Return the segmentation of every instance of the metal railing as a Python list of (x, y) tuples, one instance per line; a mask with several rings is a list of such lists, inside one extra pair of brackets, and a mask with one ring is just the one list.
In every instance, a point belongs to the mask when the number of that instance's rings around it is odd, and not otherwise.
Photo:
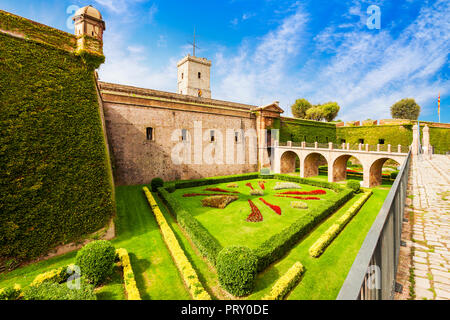
[(409, 152), (406, 160), (402, 166), (400, 171), (376, 219), (368, 233), (361, 247), (342, 287), (338, 295), (337, 300), (381, 300), (393, 299), (395, 291), (395, 283), (399, 257), (402, 227), (411, 157), (411, 152)]

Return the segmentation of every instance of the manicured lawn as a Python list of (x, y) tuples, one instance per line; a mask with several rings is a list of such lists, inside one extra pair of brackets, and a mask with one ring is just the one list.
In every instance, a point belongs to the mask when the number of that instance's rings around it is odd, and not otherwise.
[[(118, 187), (116, 191), (117, 207), (116, 230), (117, 238), (112, 241), (116, 248), (124, 248), (128, 250), (138, 286), (142, 299), (162, 300), (169, 299), (183, 300), (190, 298), (161, 236), (159, 229), (142, 191), (142, 186), (134, 186), (130, 187)], [(39, 274), (61, 266), (67, 265), (74, 262), (76, 251), (62, 256), (26, 266), (9, 273), (0, 275), (0, 288), (12, 285), (16, 283), (26, 286)], [(123, 288), (123, 282), (114, 274), (110, 282), (97, 291), (98, 299), (120, 299), (124, 297)]]
[[(251, 299), (259, 299), (268, 292), (277, 279), (287, 271), (297, 260), (305, 266), (306, 271), (300, 283), (289, 295), (287, 299), (335, 299), (367, 233), (376, 217), (389, 190), (390, 185), (383, 185), (374, 189), (374, 193), (361, 210), (331, 244), (319, 258), (310, 258), (308, 249), (328, 227), (346, 211), (361, 195), (355, 196), (334, 214), (314, 229), (280, 260), (272, 265), (257, 277), (255, 292), (246, 298)], [(238, 181), (239, 188), (226, 188), (227, 183), (179, 190), (175, 193), (186, 207), (223, 245), (239, 244), (255, 247), (271, 235), (287, 226), (306, 210), (292, 209), (289, 203), (295, 199), (273, 197), (272, 189), (277, 180), (267, 179), (265, 200), (281, 207), (283, 215), (279, 216), (254, 196), (249, 195), (250, 189), (244, 185), (249, 181)], [(116, 248), (123, 247), (129, 252), (138, 287), (142, 298), (156, 300), (168, 300), (191, 299), (165, 245), (156, 222), (142, 191), (142, 186), (118, 187), (116, 191), (117, 205), (116, 230), (117, 238), (112, 241)], [(220, 288), (215, 270), (197, 251), (159, 198), (155, 196), (157, 202), (205, 288), (214, 299), (227, 299), (232, 298)], [(40, 273), (74, 262), (76, 251), (68, 254), (21, 268), (7, 274), (0, 274), (0, 288), (12, 285), (16, 283), (26, 286)], [(242, 192), (240, 199), (224, 209), (203, 208), (200, 203), (203, 197), (183, 198), (182, 194), (197, 192), (202, 194), (207, 187), (218, 187)], [(125, 298), (120, 270), (117, 270), (106, 285), (96, 289), (98, 300), (117, 300)], [(245, 221), (250, 211), (247, 199), (252, 199), (263, 215), (265, 221), (258, 223), (250, 223)], [(320, 188), (302, 184), (301, 192)], [(321, 199), (326, 199), (335, 192), (325, 188), (327, 195), (319, 195)], [(313, 208), (318, 200), (305, 201)], [(326, 180), (326, 176), (318, 176), (314, 180)], [(259, 188), (256, 180), (252, 180), (253, 188)]]
[(277, 279), (289, 269), (296, 261), (300, 261), (304, 266), (306, 270), (300, 284), (293, 290), (288, 299), (299, 300), (335, 299), (367, 234), (379, 211), (389, 190), (383, 187), (373, 189), (374, 193), (356, 216), (350, 222), (319, 258), (310, 257), (308, 250), (315, 241), (362, 195), (358, 195), (348, 202), (337, 212), (321, 224), (291, 250), (287, 256), (273, 265), (263, 273), (258, 276), (255, 293), (248, 298), (253, 299), (259, 299), (268, 292)]
[[(265, 180), (265, 196), (250, 196), (251, 189), (245, 185), (250, 182), (255, 189), (260, 189), (257, 182), (263, 179), (237, 181), (238, 188), (227, 188), (228, 183), (217, 184), (212, 186), (181, 189), (175, 191), (175, 195), (180, 203), (216, 238), (223, 247), (233, 245), (245, 245), (251, 248), (255, 248), (273, 235), (280, 232), (294, 222), (301, 216), (306, 214), (319, 205), (321, 201), (326, 201), (336, 193), (329, 189), (320, 188), (308, 185), (301, 185), (301, 189), (272, 190), (277, 182), (287, 183), (285, 181), (270, 179)], [(218, 188), (234, 191), (240, 191), (239, 199), (231, 203), (224, 209), (220, 209), (207, 207), (203, 207), (201, 201), (205, 196), (189, 197), (183, 197), (184, 194), (197, 193), (215, 193), (204, 190), (211, 187)], [(326, 190), (327, 194), (314, 196), (322, 200), (299, 200), (288, 198), (275, 197), (274, 194), (286, 191), (308, 191), (320, 189)], [(263, 222), (247, 222), (246, 219), (252, 211), (248, 202), (249, 198), (257, 206), (264, 218)], [(291, 207), (291, 201), (305, 201), (308, 205), (308, 209), (296, 209)], [(270, 204), (279, 206), (281, 209), (281, 215), (276, 214), (271, 208), (259, 200), (261, 197)], [(302, 197), (309, 197), (306, 194)]]

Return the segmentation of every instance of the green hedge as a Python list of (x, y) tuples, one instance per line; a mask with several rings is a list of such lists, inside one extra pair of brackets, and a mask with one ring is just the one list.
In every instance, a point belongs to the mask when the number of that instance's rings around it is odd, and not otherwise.
[(231, 246), (223, 249), (220, 252), (217, 259), (217, 271), (219, 282), (223, 288), (235, 296), (239, 297), (250, 294), (254, 288), (254, 284), (257, 273), (257, 258), (250, 248), (242, 246)]
[[(280, 258), (297, 243), (305, 235), (322, 220), (334, 212), (353, 196), (353, 191), (349, 189), (341, 187), (339, 184), (322, 181), (316, 181), (303, 178), (280, 174), (276, 174), (272, 176), (261, 176), (265, 179), (276, 179), (304, 184), (312, 185), (318, 187), (331, 189), (337, 193), (330, 200), (331, 202), (324, 203), (308, 214), (300, 218), (281, 232), (273, 236), (254, 251), (258, 259), (258, 272), (263, 270), (269, 265)], [(168, 190), (169, 188), (180, 187), (187, 188), (227, 182), (252, 179), (256, 179), (260, 177), (259, 173), (246, 174), (212, 178), (184, 181), (172, 183), (166, 183), (165, 187), (157, 189), (159, 194), (168, 207), (171, 212), (175, 215), (178, 222), (188, 234), (203, 256), (204, 256), (215, 265), (218, 253), (222, 250), (222, 246), (218, 242), (190, 213), (185, 210), (175, 197)]]
[(394, 150), (397, 145), (408, 146), (412, 143), (412, 125), (375, 125), (371, 126), (341, 127), (336, 128), (337, 143), (340, 143), (342, 139), (351, 144), (359, 144), (359, 139), (364, 139), (364, 144), (375, 145), (379, 144), (379, 139), (385, 139), (384, 144), (391, 144)]
[(316, 242), (310, 247), (309, 252), (312, 257), (319, 257), (337, 236), (357, 213), (373, 193), (372, 191), (366, 191), (364, 195), (353, 204), (333, 225), (322, 234)]
[(175, 216), (177, 221), (180, 225), (187, 233), (202, 255), (205, 257), (214, 265), (216, 264), (216, 259), (222, 248), (220, 244), (190, 213), (186, 211), (173, 195), (168, 192), (165, 188), (158, 188), (158, 192), (162, 199), (169, 209)]
[(267, 268), (270, 264), (280, 259), (320, 222), (340, 208), (344, 204), (351, 199), (353, 195), (353, 191), (349, 189), (341, 189), (340, 192), (332, 196), (328, 201), (323, 203), (309, 212), (309, 213), (300, 217), (292, 224), (279, 233), (274, 235), (259, 246), (255, 251), (258, 258), (258, 272), (262, 271)]
[(446, 128), (442, 128), (430, 127), (430, 144), (433, 146), (436, 153), (445, 153), (450, 151), (450, 129)]
[(280, 128), (280, 142), (292, 141), (295, 142), (301, 142), (305, 141), (311, 143), (316, 141), (316, 137), (318, 137), (317, 142), (322, 143), (332, 142), (335, 143), (336, 141), (336, 125), (331, 123), (326, 123), (308, 120), (285, 118), (281, 118)]
[(43, 255), (55, 246), (76, 240), (105, 226), (114, 214), (113, 188), (98, 104), (94, 73), (78, 56), (48, 45), (0, 34), (0, 132), (0, 258), (30, 259)]

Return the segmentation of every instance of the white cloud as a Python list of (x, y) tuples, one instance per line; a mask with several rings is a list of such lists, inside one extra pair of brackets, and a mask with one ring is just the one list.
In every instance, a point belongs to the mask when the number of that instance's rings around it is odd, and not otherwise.
[[(389, 108), (395, 101), (407, 97), (414, 97), (419, 104), (425, 105), (436, 98), (438, 89), (443, 94), (450, 91), (450, 84), (448, 80), (436, 80), (436, 76), (448, 62), (450, 23), (447, 18), (450, 14), (450, 4), (446, 1), (440, 0), (430, 7), (424, 7), (415, 21), (405, 28), (399, 37), (393, 38), (388, 29), (383, 30), (370, 30), (365, 27), (365, 6), (358, 2), (350, 8), (350, 13), (360, 16), (360, 22), (353, 25), (333, 22), (314, 38), (312, 43), (307, 43), (302, 31), (306, 28), (307, 17), (300, 7), (291, 15), (284, 19), (279, 27), (265, 36), (255, 46), (245, 40), (236, 54), (221, 52), (217, 55), (215, 62), (219, 77), (213, 86), (213, 95), (219, 98), (257, 104), (279, 100), (286, 111), (286, 115), (290, 115), (289, 105), (298, 97), (305, 97), (313, 103), (336, 101), (341, 105), (341, 113), (339, 117), (345, 120), (390, 117)], [(299, 55), (305, 59), (301, 71), (295, 71), (289, 67)], [(311, 50), (306, 57), (303, 53), (304, 44), (310, 46)], [(323, 52), (331, 53), (331, 57), (322, 60)], [(423, 116), (431, 111), (423, 108)], [(382, 1), (376, 1), (380, 6)]]

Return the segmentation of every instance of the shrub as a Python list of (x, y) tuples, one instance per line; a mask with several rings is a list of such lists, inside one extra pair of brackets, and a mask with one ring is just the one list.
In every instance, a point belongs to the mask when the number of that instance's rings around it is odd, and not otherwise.
[(390, 178), (393, 180), (395, 180), (397, 178), (398, 174), (398, 172), (391, 172), (390, 174)]
[(223, 209), (230, 203), (237, 200), (240, 197), (236, 196), (226, 195), (222, 195), (220, 196), (213, 196), (202, 199), (202, 206), (207, 207), (211, 207), (216, 208)]
[(99, 240), (90, 243), (83, 247), (77, 254), (76, 259), (76, 263), (80, 268), (82, 276), (95, 285), (102, 283), (106, 278), (112, 274), (114, 265), (115, 255), (115, 248), (109, 241)]
[(235, 296), (243, 296), (252, 292), (257, 272), (257, 258), (251, 249), (241, 246), (225, 247), (219, 254), (217, 260), (217, 270), (219, 281), (222, 287)]
[(67, 272), (67, 267), (61, 267), (38, 275), (33, 281), (30, 285), (33, 286), (37, 286), (44, 282), (62, 283), (68, 279), (70, 275)]
[(292, 208), (301, 209), (308, 209), (308, 207), (307, 203), (306, 203), (302, 201), (293, 201), (291, 202), (291, 206)]
[(128, 300), (141, 300), (140, 294), (136, 284), (134, 272), (133, 272), (130, 260), (128, 253), (126, 249), (121, 248), (116, 250), (116, 253), (121, 264), (123, 268), (123, 275), (125, 288), (127, 295)]
[(143, 189), (161, 231), (164, 240), (183, 279), (192, 297), (196, 300), (209, 300), (211, 299), (208, 293), (206, 292), (198, 278), (197, 274), (185, 254), (176, 237), (159, 208), (153, 196), (146, 186)]
[(331, 197), (329, 202), (321, 202), (319, 206), (315, 208), (306, 214), (301, 216), (293, 223), (277, 234), (274, 235), (264, 242), (254, 251), (258, 259), (258, 272), (263, 270), (272, 263), (284, 256), (298, 241), (320, 222), (334, 212), (345, 203), (354, 195), (351, 189), (341, 189), (341, 192)]
[(21, 286), (17, 284), (12, 287), (8, 287), (6, 288), (0, 289), (0, 300), (17, 300), (22, 292), (21, 287)]
[(301, 189), (301, 188), (298, 184), (290, 182), (277, 182), (274, 188), (274, 190), (291, 189)]
[(157, 189), (164, 186), (164, 183), (163, 179), (159, 178), (155, 178), (151, 180), (151, 188), (152, 192), (157, 192)]
[(283, 276), (279, 278), (272, 288), (269, 294), (263, 297), (262, 300), (280, 300), (284, 298), (297, 284), (301, 277), (304, 272), (304, 267), (300, 262), (296, 262)]
[(308, 253), (313, 257), (319, 257), (325, 250), (329, 245), (345, 227), (348, 223), (357, 213), (364, 204), (372, 194), (372, 191), (367, 192), (348, 209), (330, 228), (329, 227), (310, 248)]
[(360, 192), (360, 182), (355, 180), (349, 180), (346, 185), (347, 185), (347, 188), (349, 188), (353, 190), (355, 194)]
[(44, 282), (37, 286), (30, 286), (24, 290), (24, 294), (23, 296), (24, 300), (97, 300), (96, 296), (94, 292), (94, 287), (82, 280), (80, 289), (70, 289), (65, 282), (61, 284), (49, 282)]
[(250, 191), (250, 195), (255, 196), (262, 196), (264, 195), (264, 191), (262, 190), (256, 189), (254, 189)]

